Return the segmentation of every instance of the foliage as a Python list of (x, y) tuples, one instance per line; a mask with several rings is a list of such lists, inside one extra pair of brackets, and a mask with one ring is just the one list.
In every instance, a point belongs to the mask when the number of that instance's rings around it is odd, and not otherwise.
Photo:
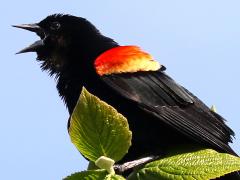
[[(119, 175), (116, 175), (113, 167), (115, 162), (121, 160), (128, 150), (131, 145), (132, 134), (129, 128), (126, 118), (109, 105), (90, 93), (84, 88), (83, 88), (78, 102), (71, 117), (70, 123), (69, 134), (72, 142), (77, 148), (82, 155), (90, 161), (91, 165), (94, 163), (97, 168), (73, 174), (65, 178), (67, 180), (77, 180), (81, 179), (92, 180), (121, 180), (126, 178)], [(180, 180), (185, 179), (189, 180), (194, 179), (196, 180), (217, 178), (225, 174), (240, 170), (240, 158), (229, 154), (219, 153), (210, 149), (204, 149), (186, 153), (182, 153), (180, 149), (178, 153), (149, 163), (134, 171), (127, 179), (132, 180), (148, 180), (169, 179)]]

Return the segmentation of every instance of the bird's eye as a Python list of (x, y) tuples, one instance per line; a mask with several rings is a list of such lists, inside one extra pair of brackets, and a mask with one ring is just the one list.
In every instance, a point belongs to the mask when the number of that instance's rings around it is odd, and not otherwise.
[(58, 30), (61, 26), (59, 22), (52, 22), (50, 26), (50, 29), (56, 31), (54, 30)]

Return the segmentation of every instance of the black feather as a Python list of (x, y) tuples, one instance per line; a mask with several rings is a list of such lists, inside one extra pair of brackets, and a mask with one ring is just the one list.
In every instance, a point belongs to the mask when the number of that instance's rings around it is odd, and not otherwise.
[(102, 80), (125, 98), (135, 102), (140, 108), (156, 117), (173, 128), (196, 141), (205, 143), (224, 152), (227, 152), (236, 155), (228, 144), (231, 140), (231, 136), (234, 135), (233, 131), (225, 124), (223, 118), (217, 114), (213, 112), (197, 98), (175, 82), (168, 76), (164, 73), (160, 71), (154, 72), (142, 72), (121, 74), (107, 75), (102, 77)]

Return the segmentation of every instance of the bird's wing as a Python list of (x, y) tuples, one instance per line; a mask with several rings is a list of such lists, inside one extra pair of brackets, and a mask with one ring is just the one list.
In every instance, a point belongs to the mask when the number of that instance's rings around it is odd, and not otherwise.
[(235, 154), (228, 144), (233, 139), (231, 139), (234, 134), (232, 130), (224, 123), (225, 120), (219, 115), (213, 112), (203, 103), (196, 97), (184, 88), (178, 84), (163, 72), (159, 71), (154, 71), (130, 73), (114, 74), (101, 76), (101, 79), (109, 86), (125, 98), (134, 102), (143, 110), (151, 114), (172, 127), (189, 137), (200, 142), (206, 143), (223, 151)]

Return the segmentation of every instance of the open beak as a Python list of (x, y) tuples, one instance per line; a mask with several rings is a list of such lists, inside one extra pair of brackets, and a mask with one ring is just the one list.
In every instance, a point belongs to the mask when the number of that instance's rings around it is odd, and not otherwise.
[[(36, 52), (36, 51), (44, 46), (44, 42), (41, 38), (41, 40), (39, 40), (35, 42), (29, 46), (23, 49), (17, 53), (16, 54), (24, 53), (29, 52)], [(29, 31), (34, 32), (38, 34), (41, 34), (43, 31), (41, 27), (39, 25), (35, 24), (24, 24), (20, 25), (13, 25), (13, 27), (24, 29)]]

